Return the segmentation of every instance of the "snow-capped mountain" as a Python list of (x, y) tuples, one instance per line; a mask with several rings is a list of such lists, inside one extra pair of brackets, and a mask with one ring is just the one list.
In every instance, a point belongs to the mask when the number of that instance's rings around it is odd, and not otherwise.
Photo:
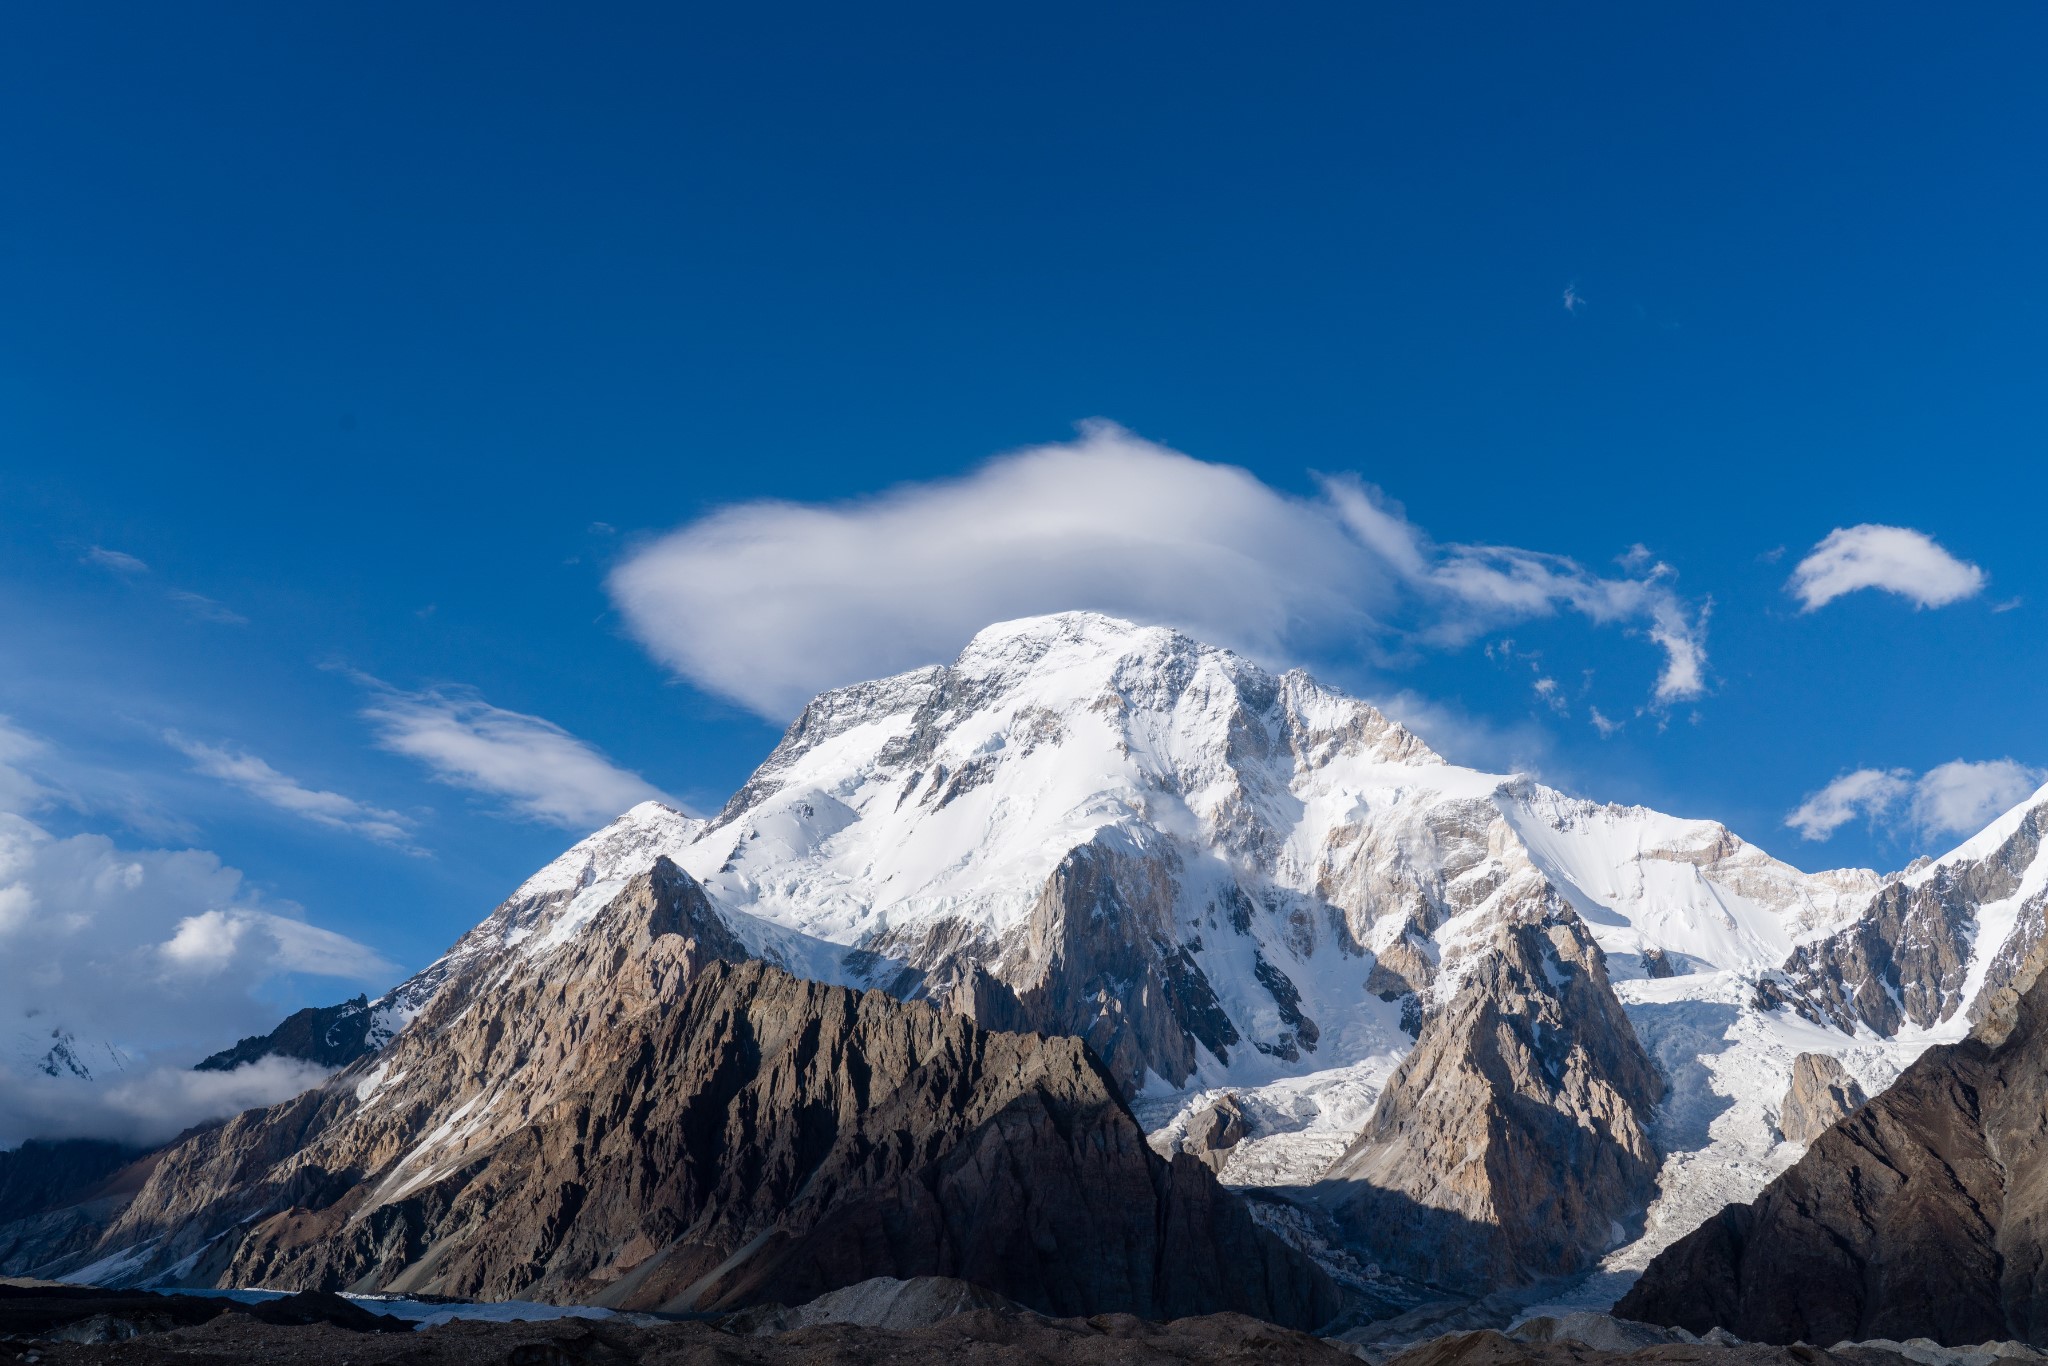
[(106, 1080), (125, 1071), (133, 1061), (130, 1055), (108, 1041), (81, 1041), (70, 1031), (41, 1025), (31, 1016), (18, 1021), (10, 1049), (13, 1070), (20, 1075), (37, 1075), (86, 1081)]
[[(2048, 789), (1945, 858), (1886, 879), (1864, 869), (1802, 873), (1711, 822), (1580, 800), (1528, 778), (1454, 766), (1370, 705), (1163, 629), (1076, 612), (989, 627), (952, 662), (820, 695), (723, 810), (705, 822), (647, 802), (547, 865), (432, 966), (363, 1009), (365, 1056), (329, 1084), (370, 1165), (404, 1157), (364, 1208), (404, 1198), (563, 1102), (588, 1054), (581, 1031), (614, 1008), (591, 996), (574, 1016), (547, 1014), (592, 967), (630, 886), (670, 859), (692, 949), (677, 965), (607, 959), (635, 998), (682, 990), (704, 957), (760, 959), (804, 978), (925, 1001), (994, 1029), (1080, 1035), (1109, 1070), (1161, 1151), (1194, 1150), (1230, 1184), (1274, 1192), (1259, 1209), (1336, 1269), (1374, 1262), (1434, 1279), (1605, 1266), (1580, 1294), (1602, 1303), (1655, 1252), (1729, 1200), (1749, 1198), (1801, 1151), (1780, 1134), (1779, 1110), (1800, 1065), (1802, 1134), (1815, 1098), (1878, 1091), (1928, 1044), (1959, 1035), (2042, 931)], [(1392, 1207), (1414, 1228), (1455, 1228), (1456, 1266), (1370, 1243)], [(512, 1029), (522, 1043), (468, 1043), (477, 1009), (517, 995), (542, 1013)]]
[[(1455, 987), (1461, 945), (1516, 903), (1554, 886), (1633, 977), (1663, 962), (1684, 971), (1777, 967), (1797, 940), (1851, 919), (1878, 884), (1870, 874), (1802, 875), (1711, 824), (1579, 801), (1527, 780), (1453, 766), (1369, 705), (1170, 632), (1081, 613), (990, 627), (952, 664), (825, 694), (808, 706), (777, 750), (679, 858), (722, 907), (878, 957), (868, 976), (909, 968), (925, 995), (954, 987), (970, 962), (1023, 993), (1074, 987), (1074, 954), (1141, 952), (1149, 995), (1089, 1005), (1072, 994), (1027, 1013), (1089, 1036), (1135, 1090), (1258, 1084), (1404, 1050), (1423, 1006)], [(1108, 870), (1124, 914), (1101, 946), (1074, 923), (1051, 924), (1043, 900), (1057, 871), (1086, 863)], [(1136, 1023), (1165, 1011), (1173, 1028)], [(1104, 1032), (1100, 1012), (1123, 1020)]]
[(1080, 1034), (1105, 1058), (1166, 1146), (1220, 1093), (1237, 1097), (1248, 1134), (1222, 1162), (1224, 1179), (1253, 1187), (1313, 1183), (1355, 1140), (1426, 1019), (1445, 1010), (1502, 925), (1568, 908), (1604, 953), (1614, 994), (1671, 1085), (1648, 1125), (1665, 1157), (1643, 1237), (1608, 1260), (1625, 1273), (1728, 1198), (1745, 1198), (1797, 1155), (1777, 1132), (1777, 1110), (1802, 1052), (1836, 1058), (1873, 1093), (1939, 1033), (1883, 1031), (1830, 1012), (1830, 984), (1853, 980), (1840, 944), (1862, 942), (1904, 888), (1956, 884), (1946, 919), (1984, 984), (2009, 924), (2040, 922), (1944, 870), (1977, 863), (1994, 830), (1936, 864), (1890, 880), (1863, 869), (1804, 874), (1713, 823), (1577, 799), (1529, 779), (1454, 766), (1370, 705), (1169, 631), (1076, 612), (989, 627), (953, 662), (820, 695), (727, 806), (704, 823), (646, 803), (542, 870), (443, 959), (382, 1002), (397, 1024), (464, 965), (561, 942), (659, 854), (691, 872), (748, 951), (808, 977), (931, 999), (992, 1024)]

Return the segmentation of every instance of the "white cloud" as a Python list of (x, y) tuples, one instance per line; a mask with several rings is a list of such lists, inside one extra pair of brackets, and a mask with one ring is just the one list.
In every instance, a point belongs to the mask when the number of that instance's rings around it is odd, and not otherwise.
[(190, 740), (175, 732), (166, 732), (165, 741), (192, 760), (196, 771), (237, 787), (269, 805), (319, 825), (360, 834), (380, 842), (412, 849), (410, 822), (400, 813), (369, 805), (339, 793), (309, 788), (257, 757)]
[(1808, 797), (1785, 820), (1808, 840), (1823, 841), (1858, 816), (1932, 838), (1971, 835), (2033, 792), (2043, 782), (2043, 772), (2008, 759), (1973, 762), (1956, 759), (1916, 776), (1909, 769), (1860, 769), (1843, 775)]
[(390, 965), (348, 937), (279, 915), (242, 908), (209, 910), (180, 920), (171, 938), (158, 946), (161, 957), (178, 971), (216, 977), (254, 955), (257, 962), (275, 970), (356, 980), (372, 980), (391, 973)]
[(603, 824), (643, 800), (675, 801), (637, 774), (620, 768), (591, 746), (545, 719), (494, 707), (466, 690), (405, 692), (365, 679), (378, 692), (362, 714), (376, 726), (380, 746), (424, 763), (439, 781), (502, 799), (520, 816), (576, 831)]
[(0, 1069), (0, 1147), (11, 1146), (26, 1138), (107, 1138), (143, 1146), (165, 1141), (192, 1125), (282, 1101), (319, 1083), (329, 1072), (299, 1060), (271, 1057), (233, 1070), (197, 1072), (185, 1067), (165, 1065), (145, 1067), (92, 1084), (68, 1076), (51, 1077), (32, 1072), (21, 1077)]
[(1978, 594), (1987, 580), (1979, 566), (1958, 559), (1920, 530), (1869, 523), (1833, 530), (1796, 567), (1785, 587), (1801, 600), (1803, 610), (1810, 612), (1847, 593), (1870, 587), (1908, 598), (1923, 608), (1940, 607)]
[(785, 717), (821, 689), (951, 656), (977, 629), (998, 620), (1082, 607), (1167, 625), (1267, 658), (1338, 636), (1456, 645), (1504, 623), (1567, 611), (1641, 631), (1665, 651), (1655, 698), (1663, 703), (1705, 690), (1702, 615), (1676, 596), (1668, 567), (1649, 563), (1621, 578), (1601, 578), (1564, 557), (1510, 547), (1437, 544), (1369, 486), (1350, 476), (1323, 480), (1317, 498), (1275, 491), (1245, 470), (1200, 461), (1097, 422), (1073, 441), (1002, 456), (963, 477), (910, 486), (868, 499), (829, 505), (760, 501), (724, 508), (644, 546), (617, 566), (608, 585), (631, 630), (658, 659), (697, 683), (772, 718)]
[(0, 1016), (34, 1014), (82, 1038), (110, 1041), (124, 1048), (211, 1051), (250, 1027), (274, 1025), (274, 1006), (256, 1001), (250, 993), (281, 973), (303, 972), (369, 984), (388, 980), (397, 970), (372, 950), (288, 914), (289, 907), (268, 905), (243, 885), (241, 874), (204, 850), (130, 850), (97, 833), (57, 837), (19, 813), (0, 815)]
[(1894, 807), (1911, 789), (1910, 774), (1904, 770), (1861, 769), (1842, 775), (1808, 797), (1786, 817), (1785, 823), (1809, 840), (1820, 841), (1828, 839), (1838, 829), (1860, 815), (1876, 819)]
[[(156, 1068), (175, 1071), (243, 1036), (273, 1027), (283, 1010), (266, 996), (285, 974), (310, 974), (367, 986), (388, 985), (399, 969), (359, 942), (305, 922), (289, 904), (269, 902), (245, 886), (241, 874), (204, 850), (129, 849), (100, 834), (54, 835), (24, 813), (47, 800), (42, 791), (0, 781), (0, 1145), (29, 1132), (128, 1134), (152, 1114), (173, 1129), (234, 1098), (228, 1091), (148, 1079)], [(113, 1080), (133, 1089), (111, 1096), (101, 1083), (63, 1078), (64, 1089), (49, 1090), (35, 1071), (56, 1040), (67, 1040), (90, 1057), (128, 1061)], [(10, 725), (0, 725), (0, 775), (49, 757), (47, 745)]]
[(124, 552), (95, 545), (88, 550), (81, 561), (122, 574), (140, 574), (149, 572), (149, 566), (139, 558)]
[(1909, 815), (1915, 827), (1930, 835), (1973, 835), (1997, 816), (2024, 800), (2043, 783), (2044, 773), (2008, 758), (1977, 762), (1954, 760), (1927, 771), (1916, 784)]

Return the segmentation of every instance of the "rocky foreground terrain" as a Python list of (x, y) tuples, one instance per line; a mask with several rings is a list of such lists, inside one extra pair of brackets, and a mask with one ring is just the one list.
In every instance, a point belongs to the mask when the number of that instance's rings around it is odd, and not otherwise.
[[(1920, 1342), (1844, 1342), (1827, 1349), (1746, 1344), (1721, 1333), (1705, 1339), (1592, 1313), (1527, 1321), (1512, 1330), (1452, 1333), (1409, 1344), (1360, 1343), (1347, 1337), (1320, 1338), (1227, 1312), (1162, 1322), (1117, 1313), (1069, 1319), (1042, 1316), (961, 1281), (924, 1278), (862, 1282), (794, 1308), (766, 1304), (732, 1314), (666, 1321), (653, 1316), (417, 1322), (382, 1311), (384, 1304), (310, 1292), (256, 1303), (0, 1281), (0, 1360), (35, 1366), (149, 1366), (165, 1362), (217, 1363), (288, 1362), (332, 1366), (857, 1366), (939, 1361), (970, 1366), (1379, 1366), (1592, 1366), (1596, 1363), (1670, 1363), (1674, 1366), (1977, 1366), (2037, 1366), (2048, 1358), (2014, 1342), (1953, 1351)], [(412, 1315), (429, 1306), (400, 1302)]]

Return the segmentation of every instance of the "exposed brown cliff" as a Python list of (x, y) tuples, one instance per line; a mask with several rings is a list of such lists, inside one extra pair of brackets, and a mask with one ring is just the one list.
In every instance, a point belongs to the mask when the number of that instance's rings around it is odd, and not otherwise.
[(192, 1256), (190, 1277), (210, 1283), (320, 1289), (370, 1289), (680, 1309), (791, 1302), (875, 1276), (955, 1275), (1047, 1312), (1173, 1315), (1229, 1309), (1307, 1327), (1337, 1312), (1334, 1287), (1309, 1261), (1262, 1231), (1198, 1161), (1152, 1154), (1106, 1071), (1079, 1039), (996, 1032), (887, 995), (805, 982), (741, 954), (694, 882), (664, 860), (558, 945), (538, 926), (537, 953), (447, 987), (386, 1052), (293, 1102), (246, 1115), (172, 1149), (101, 1247), (147, 1247), (151, 1266)]
[(1553, 904), (1544, 916), (1504, 925), (1468, 971), (1454, 1000), (1425, 1022), (1415, 1048), (1395, 1072), (1365, 1128), (1317, 1188), (1321, 1198), (1382, 1267), (1450, 1288), (1475, 1292), (1588, 1267), (1652, 1198), (1657, 1160), (1646, 1126), (1664, 1086), (1608, 984), (1603, 955), (1572, 912)]
[(1791, 1142), (1808, 1144), (1867, 1100), (1861, 1086), (1834, 1057), (1825, 1054), (1801, 1053), (1795, 1058), (1790, 1085), (1780, 1108), (1779, 1131)]
[(2048, 1059), (2048, 986), (2040, 982), (2038, 952), (1972, 1036), (1959, 1044), (1928, 1049), (1890, 1088), (1818, 1136), (1804, 1157), (1749, 1205), (1731, 1205), (1656, 1258), (1615, 1311), (1625, 1317), (1701, 1330), (1718, 1325), (1748, 1339), (1777, 1342), (1926, 1337), (1954, 1345), (2009, 1338), (2048, 1344)]

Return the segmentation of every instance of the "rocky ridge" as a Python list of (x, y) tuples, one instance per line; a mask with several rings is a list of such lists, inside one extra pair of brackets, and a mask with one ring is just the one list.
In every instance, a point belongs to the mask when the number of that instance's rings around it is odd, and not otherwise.
[(1653, 1191), (1658, 1158), (1645, 1127), (1665, 1084), (1638, 1042), (1606, 980), (1604, 957), (1576, 916), (1554, 913), (1497, 929), (1495, 950), (1476, 965), (1452, 1005), (1429, 1019), (1415, 1048), (1390, 1080), (1368, 1122), (1315, 1190), (1359, 1244), (1371, 1246), (1382, 1265), (1428, 1283), (1478, 1295), (1531, 1279), (1579, 1270), (1617, 1242), (1624, 1222), (1639, 1217)]
[(1748, 1204), (1731, 1204), (1653, 1261), (1616, 1313), (1689, 1328), (1712, 1321), (1744, 1337), (1776, 1342), (1923, 1337), (1955, 1345), (2003, 1338), (2048, 1345), (2048, 1127), (2041, 1121), (2048, 1088), (2048, 984), (2039, 980), (2045, 954), (2038, 949), (2020, 962), (2006, 997), (1985, 1013), (1970, 1038), (1926, 1050), (1891, 1087), (1818, 1136), (1801, 1160)]
[(361, 1289), (682, 1310), (802, 1299), (877, 1275), (958, 1275), (1045, 1312), (1131, 1312), (1163, 1317), (1223, 1307), (1308, 1327), (1337, 1313), (1336, 1290), (1310, 1261), (1270, 1236), (1195, 1160), (1154, 1155), (1105, 1072), (1079, 1040), (990, 1032), (922, 1005), (795, 978), (748, 955), (689, 876), (661, 858), (568, 935), (554, 936), (571, 904), (528, 927), (535, 951), (490, 974), (455, 975), (384, 1052), (290, 1103), (247, 1114), (171, 1148), (91, 1256), (124, 1260), (127, 1278), (315, 1289)]

